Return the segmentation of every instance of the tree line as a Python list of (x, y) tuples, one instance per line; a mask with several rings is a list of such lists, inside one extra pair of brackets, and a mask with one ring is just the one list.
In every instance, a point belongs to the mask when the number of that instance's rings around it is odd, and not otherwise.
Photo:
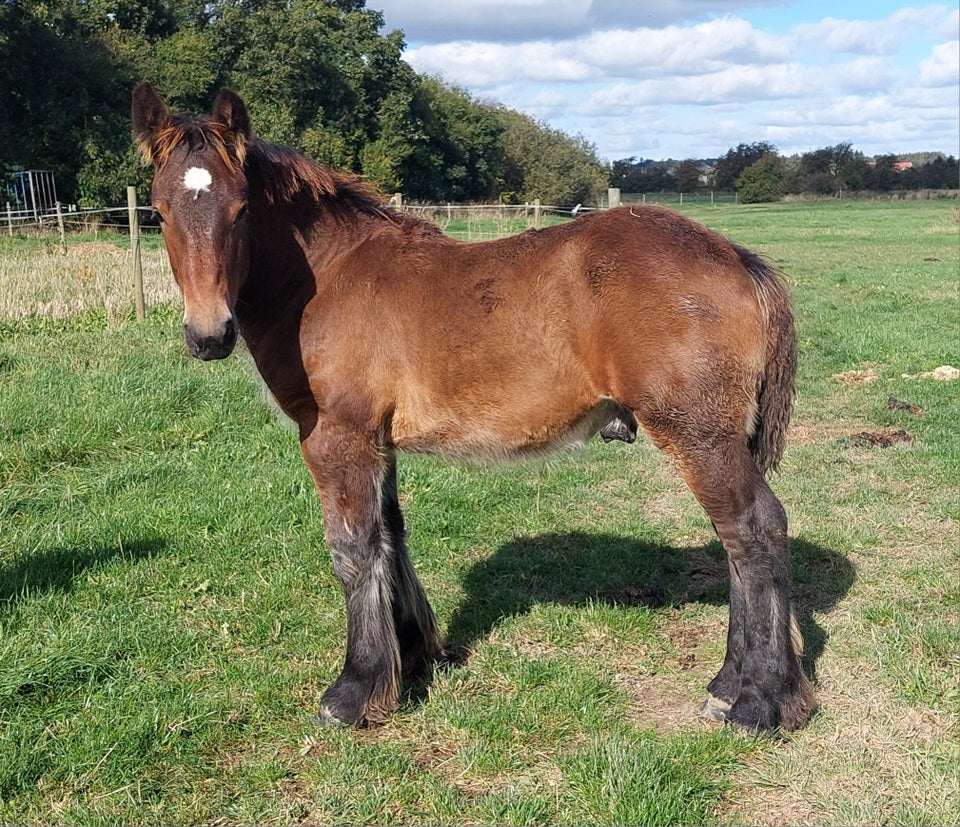
[(405, 45), (401, 31), (383, 32), (383, 14), (366, 8), (362, 0), (121, 0), (0, 0), (0, 173), (15, 169), (55, 169), (60, 198), (88, 206), (125, 202), (125, 186), (136, 182), (145, 198), (148, 178), (133, 150), (129, 121), (130, 93), (135, 82), (148, 79), (177, 111), (206, 111), (219, 88), (230, 87), (244, 97), (261, 139), (292, 145), (320, 162), (358, 173), (386, 193), (402, 191), (406, 198), (435, 201), (542, 200), (556, 205), (594, 202), (607, 185), (607, 172), (589, 141), (565, 134), (514, 110), (476, 100), (463, 90), (416, 73), (401, 57)]
[(408, 200), (532, 202), (560, 205), (599, 203), (609, 185), (631, 192), (738, 188), (745, 200), (774, 197), (793, 191), (831, 192), (836, 188), (884, 190), (902, 186), (957, 187), (956, 159), (940, 159), (901, 174), (892, 155), (871, 162), (846, 144), (783, 160), (769, 144), (742, 144), (715, 161), (645, 162), (630, 158), (607, 165), (600, 162), (595, 147), (581, 136), (571, 136), (519, 112), (471, 97), (466, 91), (417, 73), (403, 59), (403, 32), (385, 31), (383, 15), (357, 0), (0, 0), (0, 174), (17, 169), (54, 169), (61, 199), (91, 207), (124, 202), (125, 186), (135, 182), (146, 199), (149, 176), (133, 151), (129, 121), (130, 90), (137, 81), (149, 80), (176, 110), (204, 112), (220, 87), (231, 87), (245, 98), (260, 138), (295, 147), (322, 163), (355, 172), (386, 193), (401, 191)]
[(903, 161), (897, 155), (887, 154), (869, 158), (846, 142), (788, 157), (782, 157), (775, 146), (766, 141), (750, 144), (741, 143), (718, 159), (671, 161), (640, 161), (630, 158), (615, 162), (611, 168), (611, 185), (628, 192), (652, 192), (663, 191), (694, 192), (707, 189), (737, 192), (745, 203), (775, 201), (786, 195), (801, 194), (829, 196), (848, 191), (868, 191), (880, 193), (926, 189), (957, 189), (960, 185), (960, 165), (955, 157), (928, 153), (918, 154), (915, 161)]

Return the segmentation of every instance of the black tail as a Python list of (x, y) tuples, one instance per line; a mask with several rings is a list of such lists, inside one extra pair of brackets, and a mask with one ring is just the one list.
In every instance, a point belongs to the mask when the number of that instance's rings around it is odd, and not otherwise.
[(755, 283), (759, 300), (765, 316), (768, 339), (765, 369), (758, 395), (758, 425), (749, 440), (749, 448), (762, 473), (776, 469), (785, 449), (786, 437), (795, 390), (795, 378), (797, 361), (795, 327), (782, 274), (753, 252), (737, 247), (741, 262)]

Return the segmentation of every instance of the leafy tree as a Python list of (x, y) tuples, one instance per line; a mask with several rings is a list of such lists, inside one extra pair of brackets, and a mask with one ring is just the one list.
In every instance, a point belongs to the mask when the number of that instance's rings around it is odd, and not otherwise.
[(675, 183), (668, 170), (668, 164), (664, 162), (644, 161), (638, 162), (632, 157), (613, 162), (610, 177), (610, 186), (620, 188), (623, 192), (634, 193), (658, 192), (666, 190), (671, 190), (675, 187)]
[(414, 82), (414, 74), (401, 59), (402, 35), (396, 31), (382, 37), (378, 30), (383, 24), (382, 13), (364, 10), (362, 2), (333, 2), (329, 0), (220, 0), (214, 3), (210, 34), (213, 50), (225, 68), (215, 85), (229, 85), (243, 96), (263, 138), (296, 146), (300, 135), (307, 131), (338, 133), (342, 138), (353, 170), (361, 171), (363, 147), (379, 135), (379, 117), (386, 98)]
[(834, 171), (834, 157), (833, 148), (825, 148), (805, 153), (801, 156), (800, 165), (800, 171), (803, 176), (823, 175), (831, 175)]
[(897, 156), (892, 154), (876, 156), (873, 166), (869, 168), (865, 183), (868, 189), (884, 192), (894, 190), (897, 180), (897, 173), (894, 166), (897, 162)]
[(607, 185), (608, 176), (597, 157), (595, 147), (583, 138), (569, 136), (518, 112), (502, 108), (497, 110), (503, 129), (503, 154), (504, 190), (514, 194), (520, 201), (531, 201), (538, 198), (544, 203), (554, 206), (571, 207), (577, 204), (597, 203)]
[(945, 158), (941, 154), (919, 168), (922, 187), (933, 189), (955, 189), (960, 188), (960, 166), (957, 159), (952, 156)]
[(504, 127), (495, 108), (478, 102), (462, 89), (446, 86), (434, 78), (423, 77), (411, 101), (407, 135), (409, 151), (399, 169), (405, 193), (413, 198), (455, 201), (494, 199), (498, 197), (503, 176), (503, 156), (502, 139)]
[(798, 190), (820, 195), (832, 194), (843, 188), (859, 188), (859, 186), (851, 186), (850, 181), (862, 183), (864, 168), (861, 154), (853, 150), (851, 142), (843, 142), (834, 146), (818, 149), (801, 155), (798, 172), (800, 183)]
[(736, 182), (736, 188), (743, 203), (756, 203), (777, 201), (784, 195), (787, 172), (783, 161), (774, 152), (766, 152), (740, 175)]
[(672, 177), (675, 183), (675, 188), (682, 193), (686, 193), (695, 192), (701, 185), (701, 163), (693, 159), (689, 159), (680, 162), (673, 172)]
[(838, 180), (842, 188), (846, 190), (861, 190), (866, 188), (870, 172), (868, 161), (861, 155), (859, 154), (843, 166), (838, 175)]
[(723, 157), (719, 158), (714, 166), (713, 176), (715, 189), (728, 190), (734, 189), (737, 181), (744, 171), (767, 154), (776, 154), (776, 147), (766, 142), (748, 144), (741, 143), (735, 148), (730, 149)]
[[(128, 93), (127, 77), (112, 38), (112, 29), (100, 21), (91, 24), (89, 11), (83, 3), (0, 3), (0, 169), (21, 168), (53, 169), (57, 173), (58, 195), (66, 200), (76, 192), (79, 168), (92, 130), (112, 118), (115, 99)], [(117, 139), (129, 145), (129, 124), (124, 121)], [(42, 70), (38, 72), (37, 55), (44, 57)]]

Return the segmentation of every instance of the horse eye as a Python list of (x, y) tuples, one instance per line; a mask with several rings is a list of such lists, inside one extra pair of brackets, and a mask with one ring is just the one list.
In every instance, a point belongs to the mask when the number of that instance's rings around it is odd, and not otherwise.
[(151, 211), (150, 216), (151, 221), (155, 220), (162, 225), (164, 223), (164, 219), (161, 213), (154, 207)]
[(237, 213), (235, 220), (238, 223), (244, 220), (248, 217), (249, 213), (249, 206), (246, 202), (240, 208)]

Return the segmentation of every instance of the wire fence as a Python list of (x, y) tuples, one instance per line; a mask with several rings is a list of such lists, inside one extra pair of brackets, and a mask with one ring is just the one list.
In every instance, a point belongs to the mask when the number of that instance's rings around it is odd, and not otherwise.
[[(79, 209), (74, 206), (64, 206), (58, 203), (52, 208), (40, 211), (30, 210), (13, 210), (8, 207), (0, 218), (0, 231), (9, 236), (18, 235), (47, 235), (59, 233), (62, 239), (66, 234), (96, 234), (102, 230), (114, 233), (118, 231), (126, 232), (129, 227), (129, 207), (104, 207), (85, 209)], [(142, 220), (153, 212), (149, 207), (137, 207)]]
[[(32, 315), (67, 316), (91, 308), (106, 310), (108, 316), (122, 317), (134, 309), (140, 319), (148, 307), (179, 301), (164, 247), (151, 207), (138, 205), (130, 189), (128, 206), (91, 209), (59, 208), (38, 214), (0, 213), (0, 320), (25, 318)], [(395, 203), (391, 207), (435, 223), (450, 236), (467, 241), (489, 240), (574, 219), (580, 214), (605, 207), (557, 207), (537, 203), (484, 205)], [(656, 203), (681, 208), (714, 205), (721, 209), (738, 204), (732, 193), (674, 193), (623, 194), (618, 200), (623, 204)], [(25, 238), (29, 243), (2, 244), (7, 235)], [(936, 197), (958, 198), (958, 191), (939, 192)]]
[[(453, 237), (469, 241), (488, 240), (568, 220), (584, 213), (608, 208), (608, 204), (561, 206), (540, 204), (536, 201), (520, 204), (427, 204), (403, 201), (395, 196), (388, 203), (392, 208), (429, 220)], [(6, 209), (0, 216), (0, 233), (8, 235), (44, 235), (59, 234), (64, 244), (66, 235), (77, 234), (96, 236), (100, 233), (128, 232), (129, 224), (129, 206), (78, 209), (75, 205), (58, 205), (43, 211)], [(695, 204), (737, 204), (736, 193), (689, 194), (661, 192), (644, 194), (625, 194), (619, 198), (622, 204), (650, 203), (672, 205)], [(160, 228), (152, 219), (152, 208), (137, 205), (141, 232), (157, 232)]]

